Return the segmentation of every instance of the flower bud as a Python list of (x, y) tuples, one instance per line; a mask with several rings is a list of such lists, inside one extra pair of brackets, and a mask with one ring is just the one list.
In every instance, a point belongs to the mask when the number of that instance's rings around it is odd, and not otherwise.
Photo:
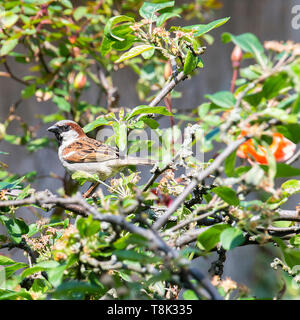
[(164, 76), (165, 80), (168, 80), (169, 78), (172, 74), (172, 67), (170, 61), (168, 61), (165, 65), (164, 72)]
[(238, 68), (240, 65), (241, 59), (242, 61), (243, 54), (241, 48), (239, 46), (235, 46), (234, 50), (232, 52), (231, 57), (232, 65), (234, 68)]
[(76, 58), (80, 56), (81, 52), (80, 48), (77, 47), (73, 47), (72, 50), (72, 55)]
[(74, 88), (76, 89), (80, 89), (84, 88), (84, 87), (86, 84), (87, 79), (85, 74), (83, 72), (79, 72), (76, 76), (74, 80)]

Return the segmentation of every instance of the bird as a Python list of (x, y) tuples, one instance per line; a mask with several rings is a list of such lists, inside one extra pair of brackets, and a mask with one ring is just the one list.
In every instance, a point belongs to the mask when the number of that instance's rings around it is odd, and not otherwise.
[(153, 165), (157, 163), (154, 160), (128, 156), (121, 156), (117, 148), (112, 147), (99, 140), (93, 139), (88, 137), (77, 122), (70, 120), (61, 120), (56, 123), (47, 129), (50, 132), (54, 133), (59, 145), (58, 150), (58, 156), (63, 166), (70, 174), (79, 171), (92, 175), (96, 174), (102, 182), (113, 176), (126, 167), (132, 165)]

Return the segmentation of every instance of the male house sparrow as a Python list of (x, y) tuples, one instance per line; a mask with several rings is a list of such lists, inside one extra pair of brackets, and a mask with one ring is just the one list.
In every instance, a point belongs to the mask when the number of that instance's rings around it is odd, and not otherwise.
[(48, 128), (47, 130), (54, 133), (59, 143), (58, 154), (60, 160), (65, 169), (71, 174), (77, 171), (81, 171), (91, 174), (97, 174), (99, 179), (103, 181), (112, 176), (125, 167), (131, 165), (151, 165), (155, 164), (155, 161), (148, 159), (144, 159), (136, 157), (121, 157), (117, 149), (107, 145), (100, 141), (87, 137), (81, 127), (76, 122), (69, 120), (61, 120), (54, 125)]

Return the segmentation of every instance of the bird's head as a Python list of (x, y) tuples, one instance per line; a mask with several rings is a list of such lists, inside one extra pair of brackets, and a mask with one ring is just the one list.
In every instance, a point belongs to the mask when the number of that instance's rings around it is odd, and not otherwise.
[(85, 134), (82, 128), (75, 122), (71, 120), (63, 120), (59, 121), (55, 124), (47, 129), (49, 131), (54, 133), (59, 143), (60, 144), (64, 142), (71, 141), (80, 137), (84, 136)]

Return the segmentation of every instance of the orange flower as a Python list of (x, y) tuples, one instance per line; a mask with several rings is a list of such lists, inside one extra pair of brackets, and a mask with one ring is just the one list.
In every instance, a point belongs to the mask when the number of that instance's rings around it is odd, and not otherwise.
[[(273, 133), (273, 139), (272, 143), (268, 148), (275, 158), (277, 162), (285, 161), (291, 157), (294, 153), (296, 148), (295, 144), (286, 138), (280, 133)], [(267, 151), (265, 147), (259, 145), (259, 146), (255, 147), (252, 139), (249, 139), (243, 144), (239, 147), (237, 151), (237, 155), (241, 158), (247, 159), (251, 163), (253, 158), (258, 164), (268, 164), (267, 155)], [(241, 136), (245, 136), (246, 132), (242, 130)]]

